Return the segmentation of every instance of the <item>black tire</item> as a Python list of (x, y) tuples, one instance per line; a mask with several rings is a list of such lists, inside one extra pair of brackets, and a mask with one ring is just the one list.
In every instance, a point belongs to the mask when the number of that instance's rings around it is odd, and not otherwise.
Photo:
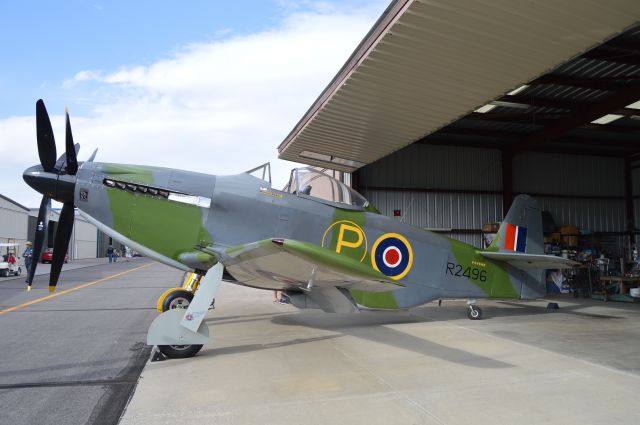
[[(204, 345), (159, 345), (158, 348), (162, 354), (169, 358), (186, 358), (195, 356)], [(163, 312), (168, 311), (169, 309), (182, 308), (186, 309), (192, 300), (194, 296), (192, 292), (184, 290), (178, 290), (170, 293), (163, 301), (162, 308)]]
[(173, 292), (172, 292), (163, 300), (162, 309), (163, 312), (176, 308), (187, 308), (192, 300), (194, 295), (190, 291), (182, 290), (178, 290)]
[(0, 274), (1, 277), (8, 277), (9, 275), (9, 270), (7, 269), (5, 269), (1, 271)]
[(19, 267), (16, 273), (16, 276), (20, 276), (22, 271), (21, 268), (22, 267)]
[(162, 354), (169, 358), (175, 359), (182, 358), (186, 358), (195, 356), (201, 349), (204, 345), (185, 345), (181, 346), (165, 345), (159, 345), (158, 348)]
[(480, 320), (482, 317), (482, 311), (480, 307), (476, 306), (470, 306), (467, 312), (467, 315), (469, 319), (474, 320)]

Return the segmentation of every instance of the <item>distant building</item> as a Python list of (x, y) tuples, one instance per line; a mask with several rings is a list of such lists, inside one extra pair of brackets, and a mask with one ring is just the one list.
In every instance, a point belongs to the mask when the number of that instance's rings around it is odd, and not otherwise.
[(20, 243), (23, 247), (28, 238), (29, 209), (7, 197), (0, 195), (0, 243), (5, 242), (13, 242)]
[[(0, 194), (0, 242), (15, 242), (20, 244), (23, 250), (27, 240), (33, 241), (37, 222), (38, 208), (30, 209)], [(71, 260), (78, 259), (94, 258), (105, 255), (98, 250), (98, 242), (109, 238), (99, 232), (97, 228), (88, 222), (77, 213), (74, 220), (74, 225), (68, 249), (68, 255)], [(53, 247), (54, 236), (56, 231), (59, 217), (59, 210), (52, 209), (49, 219), (48, 231), (44, 247)]]

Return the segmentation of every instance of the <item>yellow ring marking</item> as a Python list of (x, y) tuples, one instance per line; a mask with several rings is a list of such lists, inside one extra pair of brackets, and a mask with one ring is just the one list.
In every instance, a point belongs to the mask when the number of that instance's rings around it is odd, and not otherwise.
[(368, 251), (368, 241), (365, 233), (363, 229), (356, 223), (351, 221), (345, 220), (340, 220), (333, 223), (328, 227), (323, 236), (321, 245), (324, 249), (326, 237), (330, 230), (336, 225), (341, 223), (345, 223), (353, 226), (358, 228), (364, 238), (364, 245), (365, 247), (363, 255), (359, 262), (362, 262), (365, 258)]
[(144, 265), (110, 276), (91, 282), (86, 283), (75, 287), (40, 298), (15, 306), (5, 309), (0, 311), (0, 315), (26, 307), (65, 294), (90, 286), (127, 274), (141, 269), (149, 266), (156, 263), (151, 263)]
[(408, 253), (409, 257), (407, 265), (404, 271), (400, 274), (392, 276), (386, 276), (394, 280), (399, 280), (406, 276), (410, 270), (412, 266), (413, 260), (413, 253), (412, 248), (408, 240), (403, 236), (399, 234), (395, 233), (387, 233), (380, 236), (372, 246), (371, 255), (371, 262), (373, 267), (376, 271), (380, 272), (380, 271), (376, 264), (375, 259), (375, 253), (378, 246), (382, 241), (386, 239), (391, 237), (396, 238), (403, 242), (407, 248)]

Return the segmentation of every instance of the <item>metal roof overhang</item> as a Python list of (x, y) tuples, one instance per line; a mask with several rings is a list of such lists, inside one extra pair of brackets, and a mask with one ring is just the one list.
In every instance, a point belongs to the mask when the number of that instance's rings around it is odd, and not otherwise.
[[(390, 5), (336, 76), (278, 148), (280, 158), (345, 171), (352, 171), (414, 142), (447, 144), (508, 149), (513, 153), (538, 149), (553, 139), (563, 138), (550, 149), (569, 151), (578, 144), (582, 153), (591, 146), (595, 153), (611, 154), (606, 141), (615, 139), (613, 154), (630, 155), (639, 150), (626, 128), (609, 135), (612, 125), (590, 124), (594, 120), (615, 110), (625, 118), (614, 122), (619, 127), (640, 128), (640, 112), (626, 106), (640, 99), (640, 28), (640, 0), (591, 1), (557, 0), (544, 4), (521, 0), (490, 0), (467, 2), (444, 0), (397, 0)], [(473, 112), (478, 108), (492, 102), (494, 108), (488, 113)], [(525, 84), (530, 84), (516, 94), (508, 94)]]

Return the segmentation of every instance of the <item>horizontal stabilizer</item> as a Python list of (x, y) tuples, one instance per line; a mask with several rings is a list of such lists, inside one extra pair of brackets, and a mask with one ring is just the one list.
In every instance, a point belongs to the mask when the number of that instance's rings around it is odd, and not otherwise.
[(486, 251), (480, 253), (491, 260), (505, 262), (515, 267), (522, 269), (558, 269), (571, 268), (580, 265), (580, 263), (575, 261), (564, 258), (551, 255), (531, 254), (524, 254), (512, 252), (494, 252)]

